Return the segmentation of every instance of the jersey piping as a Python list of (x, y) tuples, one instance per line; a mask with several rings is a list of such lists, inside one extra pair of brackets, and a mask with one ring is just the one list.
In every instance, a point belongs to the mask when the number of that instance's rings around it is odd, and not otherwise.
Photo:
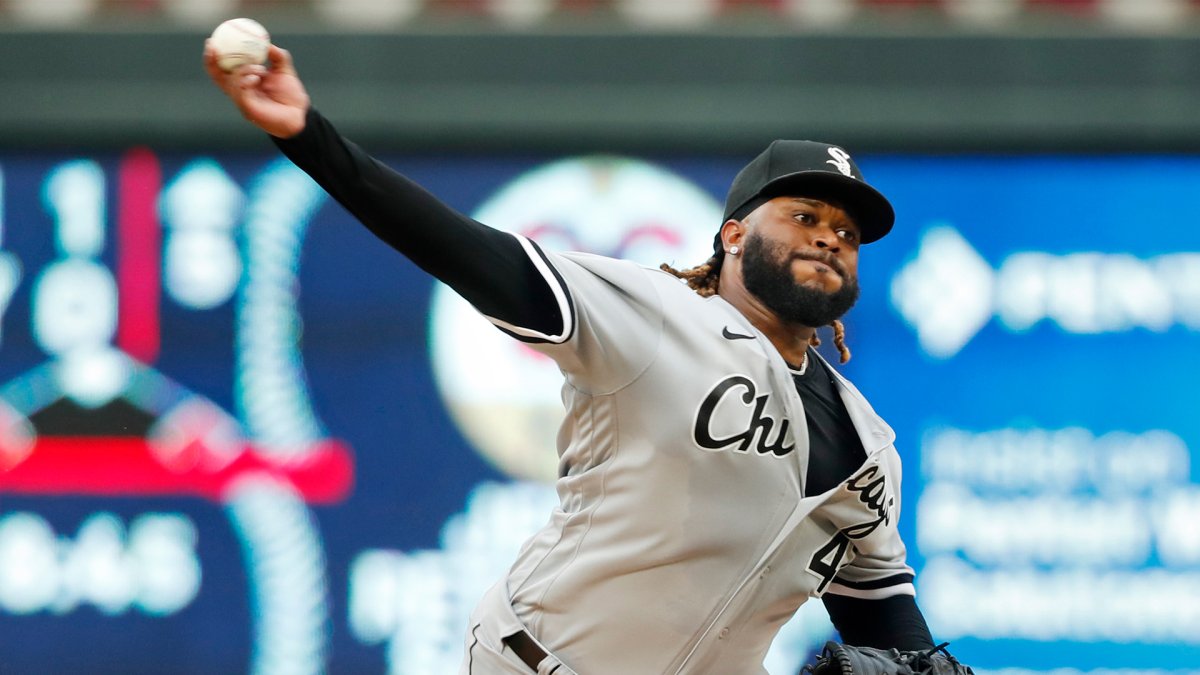
[(836, 578), (828, 587), (827, 592), (839, 595), (864, 599), (880, 599), (900, 595), (910, 595), (915, 596), (915, 587), (913, 583), (913, 574), (898, 574), (889, 577), (863, 582), (855, 582), (840, 578)]
[(573, 334), (575, 325), (574, 305), (564, 282), (559, 273), (548, 261), (539, 247), (527, 238), (519, 235), (513, 235), (518, 241), (552, 293), (563, 322), (561, 329), (557, 334), (553, 335), (515, 325), (492, 316), (484, 315), (487, 319), (504, 332), (517, 339), (526, 342), (544, 342), (558, 344), (568, 341)]
[(915, 588), (911, 583), (877, 590), (862, 590), (852, 589), (833, 581), (825, 591), (830, 594), (869, 600), (877, 600), (902, 595), (915, 596)]

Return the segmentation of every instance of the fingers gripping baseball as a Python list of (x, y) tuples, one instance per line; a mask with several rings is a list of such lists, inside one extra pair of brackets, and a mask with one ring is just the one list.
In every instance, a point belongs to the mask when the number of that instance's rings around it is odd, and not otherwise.
[(296, 71), (289, 52), (273, 44), (269, 46), (266, 65), (251, 64), (241, 65), (227, 72), (218, 65), (218, 54), (211, 42), (205, 41), (204, 64), (209, 77), (233, 102), (245, 118), (269, 134), (283, 138), (291, 137), (303, 130), (310, 99)]

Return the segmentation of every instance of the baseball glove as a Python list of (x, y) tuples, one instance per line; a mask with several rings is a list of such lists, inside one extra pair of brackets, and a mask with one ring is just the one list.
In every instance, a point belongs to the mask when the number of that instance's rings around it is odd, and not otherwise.
[(802, 673), (816, 675), (974, 675), (972, 669), (959, 663), (946, 649), (947, 642), (929, 650), (919, 651), (901, 651), (894, 649), (885, 650), (867, 647), (859, 647), (828, 641), (815, 664), (803, 667)]

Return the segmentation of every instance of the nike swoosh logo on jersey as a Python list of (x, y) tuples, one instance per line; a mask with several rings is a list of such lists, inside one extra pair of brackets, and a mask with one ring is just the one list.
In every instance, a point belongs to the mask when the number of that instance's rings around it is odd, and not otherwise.
[(754, 336), (731, 332), (729, 328), (725, 327), (722, 332), (723, 337), (730, 340), (745, 339), (754, 339)]

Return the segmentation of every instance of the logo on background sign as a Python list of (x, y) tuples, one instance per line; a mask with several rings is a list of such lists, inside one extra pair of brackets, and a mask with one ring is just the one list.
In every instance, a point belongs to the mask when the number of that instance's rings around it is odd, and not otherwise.
[[(528, 172), (500, 190), (473, 214), (477, 220), (502, 230), (526, 236), (547, 250), (588, 252), (625, 259), (653, 268), (665, 261), (684, 268), (701, 263), (711, 255), (712, 234), (721, 217), (721, 204), (693, 183), (665, 169), (637, 159), (594, 157), (562, 160)], [(449, 288), (438, 284), (432, 303), (430, 349), (437, 385), (454, 421), (478, 452), (493, 465), (510, 476), (550, 483), (557, 477), (556, 435), (563, 416), (561, 372), (553, 361), (499, 331)]]
[(1177, 325), (1200, 330), (1200, 252), (1169, 253), (1145, 259), (1122, 253), (1078, 252), (1059, 255), (1038, 251), (1020, 251), (1010, 254), (994, 268), (957, 229), (942, 223), (924, 231), (916, 254), (898, 270), (890, 285), (892, 307), (915, 331), (923, 351), (936, 358), (947, 359), (959, 353), (993, 318), (1012, 333), (1026, 333), (1042, 322), (1051, 322), (1067, 333), (1091, 335), (1141, 329), (1162, 333)]

